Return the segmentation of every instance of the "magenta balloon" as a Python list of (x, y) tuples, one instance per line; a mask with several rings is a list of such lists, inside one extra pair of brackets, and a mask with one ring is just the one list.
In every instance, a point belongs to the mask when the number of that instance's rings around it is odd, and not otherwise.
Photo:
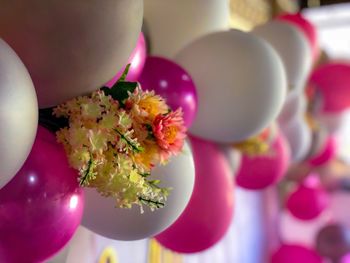
[(318, 40), (317, 31), (316, 27), (308, 20), (299, 13), (295, 13), (297, 14), (285, 14), (278, 17), (277, 16), (277, 20), (285, 21), (286, 22), (295, 26), (301, 30), (303, 32), (309, 43), (311, 48), (314, 61), (318, 59), (320, 51), (319, 46)]
[(276, 183), (283, 177), (287, 170), (290, 160), (290, 152), (288, 144), (283, 134), (279, 132), (272, 146), (271, 152), (266, 155), (253, 156), (243, 155), (240, 167), (236, 177), (236, 183), (240, 186), (247, 189), (256, 190), (265, 188), (271, 185)]
[(303, 220), (310, 220), (314, 219), (320, 215), (327, 207), (329, 203), (329, 195), (324, 189), (319, 186), (310, 186), (302, 184), (288, 197), (286, 202), (286, 206), (290, 213), (297, 218)]
[(17, 174), (5, 187), (0, 190), (0, 262), (13, 263), (29, 262), (34, 263), (43, 261), (59, 251), (70, 239), (79, 225), (82, 217), (84, 199), (82, 190), (78, 186), (76, 172), (69, 167), (63, 148), (56, 143), (55, 136), (43, 128), (39, 127), (38, 133), (32, 150), (25, 164)]
[(167, 248), (180, 253), (193, 253), (202, 251), (216, 244), (225, 234), (231, 222), (233, 213), (233, 185), (231, 177), (231, 173), (229, 165), (217, 145), (191, 136), (190, 140), (192, 147), (195, 164), (196, 173), (194, 191), (187, 207), (183, 213), (176, 222), (163, 232), (155, 237), (161, 244)]
[[(127, 77), (128, 82), (129, 81), (138, 81), (144, 67), (145, 61), (146, 61), (147, 51), (146, 43), (145, 38), (142, 32), (141, 33), (139, 37), (135, 48), (130, 56), (127, 64), (131, 64)], [(119, 69), (118, 73), (109, 81), (105, 84), (108, 87), (112, 87), (117, 81), (121, 76), (124, 71), (124, 68), (120, 69)]]
[(196, 115), (198, 101), (196, 88), (189, 74), (181, 67), (177, 64), (167, 59), (159, 57), (148, 57), (146, 61), (144, 69), (139, 80), (143, 89), (146, 90), (153, 90), (158, 94), (166, 98), (168, 105), (174, 110), (181, 107), (184, 113), (184, 119), (186, 127), (190, 127)]
[(332, 136), (329, 136), (326, 141), (325, 145), (321, 151), (318, 155), (309, 160), (310, 165), (315, 166), (319, 166), (323, 165), (327, 163), (335, 157), (337, 152), (337, 145), (336, 138)]
[(323, 259), (318, 255), (316, 251), (310, 249), (299, 245), (294, 245), (290, 244), (288, 245), (281, 245), (276, 252), (272, 255), (271, 259), (271, 263), (322, 263)]
[(345, 110), (350, 107), (350, 64), (340, 63), (330, 63), (323, 65), (313, 71), (310, 78), (309, 85), (315, 87), (317, 91), (321, 93), (322, 99), (322, 111), (329, 113), (337, 113)]

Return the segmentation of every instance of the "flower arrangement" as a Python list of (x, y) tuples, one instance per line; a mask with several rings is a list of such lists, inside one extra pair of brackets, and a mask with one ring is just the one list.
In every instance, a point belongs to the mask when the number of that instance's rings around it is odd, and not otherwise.
[(265, 129), (264, 131), (257, 135), (249, 138), (244, 141), (233, 144), (233, 147), (240, 151), (243, 154), (253, 157), (257, 155), (267, 155), (272, 154), (271, 150), (271, 145), (276, 135), (276, 128), (274, 124), (270, 127)]
[(111, 89), (105, 87), (88, 95), (75, 98), (54, 108), (53, 115), (57, 118), (68, 120), (68, 126), (57, 130), (57, 139), (64, 146), (70, 165), (79, 171), (79, 182), (81, 186), (96, 188), (101, 195), (115, 198), (118, 207), (130, 208), (135, 204), (140, 206), (145, 205), (153, 209), (163, 208), (170, 189), (159, 187), (160, 181), (150, 179), (152, 168), (159, 164), (166, 164), (170, 157), (179, 153), (182, 149), (186, 135), (181, 109), (174, 111), (170, 109), (163, 98), (157, 95), (152, 91), (143, 91), (137, 83), (125, 82), (128, 66), (123, 75)]

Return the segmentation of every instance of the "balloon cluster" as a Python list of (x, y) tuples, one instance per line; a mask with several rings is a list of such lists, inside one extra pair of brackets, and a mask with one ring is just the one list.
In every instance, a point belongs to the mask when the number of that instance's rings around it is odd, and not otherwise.
[[(136, 240), (154, 236), (165, 247), (180, 253), (197, 253), (212, 247), (225, 235), (233, 219), (235, 185), (250, 190), (260, 190), (275, 186), (282, 181), (281, 188), (287, 189), (292, 178), (294, 190), (283, 191), (287, 213), (300, 220), (311, 221), (320, 217), (329, 207), (329, 196), (317, 169), (328, 165), (337, 155), (336, 133), (341, 123), (341, 113), (350, 107), (350, 65), (330, 62), (311, 71), (319, 55), (316, 30), (301, 14), (284, 15), (246, 32), (229, 28), (229, 9), (227, 1), (193, 0), (189, 1), (131, 0), (71, 2), (49, 1), (0, 1), (0, 85), (0, 118), (2, 122), (0, 135), (0, 262), (44, 261), (65, 246), (80, 224), (99, 235), (118, 240)], [(322, 256), (338, 260), (350, 251), (346, 228), (341, 225), (330, 225), (319, 231), (315, 247), (285, 242), (271, 255), (271, 262), (322, 262)], [(165, 207), (154, 211), (115, 207), (110, 191), (116, 187), (126, 197), (140, 197), (137, 190), (147, 182), (154, 188), (146, 193), (153, 197), (165, 188), (171, 192)], [(156, 150), (149, 142), (162, 141), (162, 149), (171, 152), (180, 131), (179, 125), (168, 125), (176, 121), (166, 117), (182, 108), (184, 123), (190, 134), (182, 153), (159, 166), (151, 160)], [(62, 131), (73, 143), (58, 144), (53, 134), (38, 124), (38, 113), (52, 112), (52, 107), (71, 110), (71, 123)], [(87, 171), (103, 196), (94, 189), (81, 189), (76, 178)], [(127, 133), (105, 139), (107, 127), (115, 131), (115, 126), (129, 127)], [(101, 186), (101, 177), (91, 167), (101, 166), (110, 184)], [(136, 163), (147, 163), (152, 169), (146, 173), (135, 174)], [(122, 177), (114, 176), (116, 171), (126, 167), (131, 171), (125, 176), (127, 183), (121, 184)], [(101, 90), (105, 92), (98, 105), (83, 102), (94, 99), (91, 94), (99, 95)], [(152, 115), (158, 121), (157, 129), (142, 120)], [(115, 161), (110, 165), (101, 158), (92, 163), (92, 153)], [(110, 119), (108, 107), (118, 110), (118, 118)], [(138, 81), (144, 91), (135, 92), (129, 88)], [(44, 124), (60, 126), (60, 120), (48, 119)], [(126, 84), (116, 90), (114, 83), (122, 78)], [(170, 108), (160, 112), (162, 97)], [(77, 147), (91, 147), (91, 152), (78, 151)], [(93, 127), (102, 122), (104, 128), (96, 132)], [(124, 76), (124, 67), (129, 64), (129, 74)], [(148, 32), (141, 32), (142, 20)], [(133, 139), (134, 130), (141, 132)], [(123, 98), (111, 102), (113, 96)], [(301, 166), (306, 167), (303, 175), (300, 171)], [(69, 166), (79, 167), (78, 173)], [(119, 158), (122, 154), (130, 156), (124, 159)], [(146, 151), (142, 158), (137, 154)], [(93, 121), (85, 116), (95, 116)]]

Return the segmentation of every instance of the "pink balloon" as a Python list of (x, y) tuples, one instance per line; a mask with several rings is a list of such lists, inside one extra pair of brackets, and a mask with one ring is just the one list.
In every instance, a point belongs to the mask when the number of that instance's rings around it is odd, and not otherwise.
[(323, 165), (327, 163), (335, 157), (337, 152), (337, 145), (336, 138), (332, 136), (329, 136), (326, 141), (325, 145), (318, 155), (309, 160), (310, 165), (315, 166), (319, 166)]
[(174, 110), (181, 107), (184, 113), (184, 119), (186, 127), (190, 127), (196, 115), (198, 101), (196, 89), (195, 85), (190, 76), (184, 69), (177, 64), (167, 59), (159, 57), (148, 57), (146, 61), (144, 69), (139, 80), (143, 89), (146, 90), (153, 90), (158, 94), (166, 99), (169, 106)]
[(288, 144), (284, 136), (280, 131), (277, 136), (274, 143), (272, 145), (271, 153), (264, 155), (253, 156), (243, 155), (240, 167), (237, 174), (236, 179), (237, 185), (238, 185), (244, 188), (255, 190), (262, 189), (267, 187), (278, 182), (283, 176), (287, 171), (290, 159), (290, 152)]
[(298, 187), (295, 191), (291, 193), (286, 202), (286, 206), (292, 215), (299, 219), (304, 220), (311, 220), (317, 217), (327, 208), (330, 201), (328, 193), (324, 190), (319, 181), (317, 175), (311, 175), (300, 185)]
[(310, 45), (314, 61), (318, 59), (320, 51), (318, 43), (317, 29), (316, 28), (313, 24), (299, 13), (295, 13), (297, 14), (285, 14), (278, 17), (276, 19), (281, 20), (296, 26), (297, 27), (304, 33)]
[(176, 222), (163, 232), (155, 237), (161, 244), (167, 248), (180, 253), (193, 253), (202, 251), (216, 244), (225, 234), (231, 222), (233, 213), (233, 186), (230, 168), (224, 156), (217, 145), (194, 137), (190, 138), (194, 157), (196, 173), (194, 191), (187, 207), (183, 213)]
[(316, 92), (320, 92), (322, 103), (322, 107), (321, 111), (329, 113), (337, 113), (345, 110), (350, 107), (350, 64), (340, 63), (329, 63), (321, 66), (312, 72), (309, 82), (309, 86), (315, 88)]
[[(131, 64), (127, 78), (128, 81), (137, 81), (139, 78), (142, 72), (146, 59), (147, 52), (146, 43), (143, 33), (141, 32), (135, 48), (132, 53), (129, 59), (127, 64)], [(119, 70), (119, 71), (112, 79), (105, 84), (108, 87), (112, 87), (117, 81), (121, 76), (124, 71), (124, 68), (123, 68)]]
[(0, 190), (0, 262), (14, 263), (27, 262), (41, 262), (48, 258), (61, 249), (70, 240), (80, 223), (83, 210), (83, 191), (79, 188), (77, 180), (77, 173), (69, 167), (63, 148), (56, 143), (55, 136), (43, 128), (39, 127), (37, 136), (31, 152), (25, 164), (17, 174), (5, 187)]
[(322, 263), (323, 259), (318, 255), (316, 251), (310, 249), (299, 245), (289, 244), (285, 244), (280, 246), (276, 252), (272, 255), (271, 259), (271, 263)]

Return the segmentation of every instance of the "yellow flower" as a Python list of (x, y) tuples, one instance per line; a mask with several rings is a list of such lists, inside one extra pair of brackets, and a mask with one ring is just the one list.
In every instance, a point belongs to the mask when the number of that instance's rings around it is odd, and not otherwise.
[(131, 183), (138, 184), (142, 185), (144, 183), (144, 179), (136, 170), (132, 170), (130, 173), (129, 178)]
[(251, 138), (244, 140), (246, 141), (235, 143), (233, 146), (244, 154), (252, 156), (257, 155), (261, 155), (265, 154), (269, 151), (270, 147), (268, 143), (262, 140), (261, 138), (257, 137), (253, 137)]
[(83, 127), (74, 127), (74, 126), (70, 128), (69, 133), (69, 142), (72, 148), (78, 148), (82, 146), (83, 145), (87, 145), (88, 143), (88, 130)]
[(86, 147), (85, 147), (76, 150), (72, 152), (71, 153), (68, 157), (69, 157), (69, 162), (72, 167), (79, 170), (79, 168), (80, 170), (83, 166), (85, 169), (90, 159), (90, 154)]
[(91, 147), (91, 151), (94, 152), (102, 153), (103, 151), (107, 149), (107, 140), (105, 134), (100, 131), (102, 130), (89, 130), (88, 133), (88, 135)]
[(118, 118), (114, 112), (108, 112), (102, 116), (102, 120), (99, 123), (100, 127), (103, 128), (108, 129), (112, 129), (116, 127), (117, 121)]
[(155, 95), (154, 91), (150, 92), (146, 91), (145, 93), (139, 90), (134, 94), (131, 94), (130, 100), (133, 102), (133, 112), (136, 118), (138, 117), (141, 118), (146, 118), (152, 121), (159, 114), (165, 114), (168, 112), (169, 108), (165, 102), (164, 99), (157, 95)]
[(144, 146), (143, 144), (144, 151), (140, 153), (134, 155), (135, 162), (140, 164), (144, 170), (148, 171), (156, 165), (160, 158), (159, 155), (159, 150), (157, 144), (153, 142), (149, 141), (147, 141), (147, 142)]
[(140, 100), (138, 104), (137, 104), (139, 108), (148, 113), (149, 118), (153, 119), (159, 114), (163, 114), (167, 113), (168, 109), (168, 108), (163, 100), (158, 96), (153, 96), (149, 94)]
[(81, 116), (85, 119), (90, 119), (95, 120), (100, 117), (102, 113), (101, 114), (102, 109), (101, 109), (100, 105), (96, 104), (88, 103), (81, 105)]

